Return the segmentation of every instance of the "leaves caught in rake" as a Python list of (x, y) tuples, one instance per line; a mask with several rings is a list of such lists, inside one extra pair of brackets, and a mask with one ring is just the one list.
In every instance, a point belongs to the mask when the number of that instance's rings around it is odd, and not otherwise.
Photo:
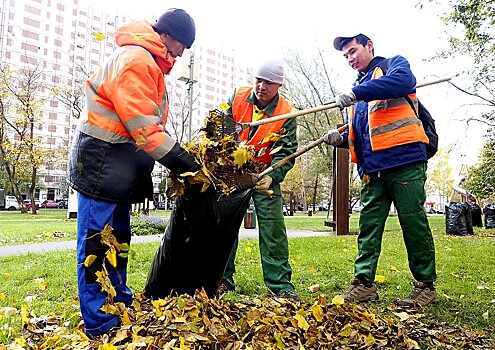
[(238, 141), (235, 129), (235, 123), (233, 119), (224, 115), (222, 111), (218, 110), (212, 110), (205, 119), (204, 126), (200, 131), (200, 137), (198, 141), (187, 143), (184, 148), (200, 163), (203, 173), (207, 176), (203, 185), (203, 190), (206, 190), (211, 184), (220, 192), (225, 195), (230, 194), (238, 188), (245, 188), (253, 186), (252, 174), (260, 173), (264, 165), (254, 160), (255, 152), (254, 147)]

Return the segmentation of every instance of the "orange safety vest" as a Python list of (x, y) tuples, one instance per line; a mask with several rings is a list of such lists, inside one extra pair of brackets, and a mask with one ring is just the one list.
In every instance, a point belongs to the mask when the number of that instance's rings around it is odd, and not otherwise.
[[(422, 126), (421, 122), (405, 98), (401, 97), (396, 99), (378, 100), (372, 101), (368, 103), (368, 118), (371, 148), (373, 151), (377, 151), (391, 148), (397, 146), (417, 142), (429, 143), (429, 141)], [(357, 163), (357, 158), (354, 147), (354, 133), (352, 125), (352, 120), (354, 116), (354, 106), (350, 106), (347, 111), (349, 118), (349, 147), (352, 161)], [(417, 113), (418, 109), (418, 102), (415, 92), (408, 95), (412, 102)], [(377, 79), (383, 75), (381, 68), (377, 67), (373, 74), (372, 79)]]
[[(264, 138), (274, 133), (279, 133), (287, 119), (283, 119), (278, 121), (261, 125), (259, 125), (252, 138), (248, 140), (249, 134), (249, 128), (245, 129), (239, 133), (239, 141), (245, 141), (247, 145), (251, 145), (257, 150), (265, 149), (265, 152), (255, 157), (256, 160), (264, 164), (269, 164), (273, 158), (273, 154), (270, 154), (274, 141), (267, 141), (263, 142)], [(233, 101), (232, 110), (234, 121), (238, 123), (248, 123), (252, 121), (253, 109), (253, 104), (246, 101), (253, 90), (253, 87), (240, 87), (237, 91)], [(277, 105), (272, 116), (277, 116), (291, 112), (294, 103), (288, 101), (279, 95)]]

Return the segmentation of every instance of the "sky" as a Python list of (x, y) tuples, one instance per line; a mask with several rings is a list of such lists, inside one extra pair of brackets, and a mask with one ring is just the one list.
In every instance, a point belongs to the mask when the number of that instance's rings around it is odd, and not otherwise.
[[(447, 48), (447, 28), (439, 18), (447, 9), (424, 0), (422, 9), (418, 5), (422, 0), (376, 0), (332, 1), (312, 0), (298, 1), (254, 0), (244, 3), (238, 3), (231, 0), (169, 0), (161, 2), (154, 0), (82, 0), (92, 6), (114, 13), (119, 12), (137, 19), (145, 19), (153, 23), (167, 8), (176, 7), (185, 9), (195, 21), (197, 33), (196, 40), (204, 44), (222, 45), (233, 48), (238, 56), (245, 60), (254, 62), (261, 56), (281, 56), (289, 48), (310, 55), (318, 48), (327, 52), (336, 80), (336, 85), (343, 91), (349, 88), (356, 75), (339, 52), (333, 49), (332, 42), (336, 36), (353, 35), (362, 31), (373, 38), (376, 55), (388, 57), (399, 54), (407, 58), (419, 82), (436, 77), (453, 76), (452, 81), (465, 88), (469, 87), (468, 82), (456, 77), (468, 63), (462, 60), (450, 60), (441, 63), (428, 61), (436, 53)], [(452, 155), (454, 159), (469, 165), (475, 162), (482, 143), (483, 126), (475, 123), (466, 124), (463, 120), (472, 113), (471, 101), (447, 83), (419, 89), (418, 96), (431, 112), (436, 120), (441, 144), (454, 148)]]

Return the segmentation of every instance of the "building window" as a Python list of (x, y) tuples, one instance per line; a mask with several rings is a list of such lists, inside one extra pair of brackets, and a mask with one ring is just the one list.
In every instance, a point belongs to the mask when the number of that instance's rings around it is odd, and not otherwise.
[(24, 24), (37, 28), (40, 28), (40, 22), (36, 20), (32, 20), (34, 19), (24, 17)]
[(48, 125), (48, 131), (51, 132), (55, 133), (57, 130), (56, 126), (52, 124), (50, 125)]
[(21, 49), (28, 51), (34, 52), (38, 52), (39, 48), (39, 47), (34, 45), (23, 42), (21, 45)]
[(21, 62), (23, 63), (32, 64), (30, 65), (35, 65), (37, 64), (37, 60), (35, 58), (22, 55), (21, 58)]
[(22, 32), (22, 36), (28, 38), (32, 39), (39, 40), (39, 34), (34, 32), (32, 32), (28, 30), (23, 30)]
[(53, 112), (50, 112), (49, 115), (49, 119), (53, 120), (57, 120), (57, 113)]
[(39, 15), (41, 14), (41, 10), (38, 8), (37, 8), (27, 5), (26, 4), (24, 8), (25, 12), (26, 12), (37, 15)]

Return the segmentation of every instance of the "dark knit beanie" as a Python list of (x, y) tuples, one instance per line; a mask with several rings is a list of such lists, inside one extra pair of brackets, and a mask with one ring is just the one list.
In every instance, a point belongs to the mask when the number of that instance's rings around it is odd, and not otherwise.
[(181, 9), (171, 8), (161, 15), (155, 24), (152, 25), (153, 29), (159, 34), (166, 33), (176, 40), (184, 44), (187, 48), (191, 47), (195, 39), (196, 30), (194, 21), (185, 10)]

